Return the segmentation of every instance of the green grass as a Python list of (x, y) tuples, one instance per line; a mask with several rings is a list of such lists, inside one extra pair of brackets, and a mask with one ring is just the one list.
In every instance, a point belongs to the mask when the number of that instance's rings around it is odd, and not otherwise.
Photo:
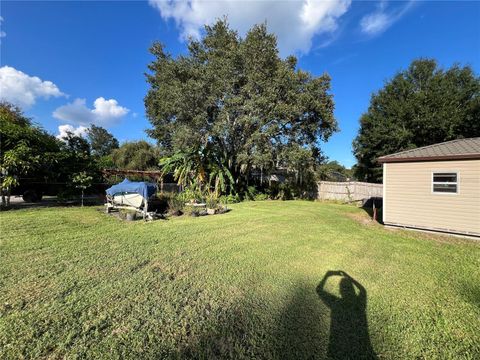
[[(0, 358), (219, 358), (371, 358), (479, 359), (480, 352), (480, 246), (478, 242), (384, 229), (379, 225), (365, 224), (363, 211), (349, 206), (298, 201), (284, 202), (265, 201), (236, 204), (228, 214), (197, 218), (176, 218), (166, 221), (127, 223), (106, 215), (95, 208), (53, 208), (9, 211), (0, 214)], [(351, 277), (335, 274), (321, 283), (327, 272), (341, 270)]]

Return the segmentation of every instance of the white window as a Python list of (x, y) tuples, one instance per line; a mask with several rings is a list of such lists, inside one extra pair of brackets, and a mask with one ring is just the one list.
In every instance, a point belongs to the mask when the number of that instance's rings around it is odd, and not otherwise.
[(432, 191), (435, 193), (458, 193), (458, 176), (456, 172), (434, 172), (432, 175)]

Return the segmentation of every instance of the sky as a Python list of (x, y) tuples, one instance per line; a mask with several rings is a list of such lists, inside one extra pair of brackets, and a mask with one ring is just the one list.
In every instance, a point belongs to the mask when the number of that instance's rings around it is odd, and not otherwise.
[(143, 99), (149, 89), (144, 76), (148, 65), (153, 59), (148, 50), (154, 41), (160, 41), (173, 56), (186, 53), (186, 40), (189, 36), (200, 37), (204, 26), (226, 15), (231, 26), (243, 34), (254, 24), (266, 21), (269, 31), (277, 34), (280, 56), (296, 54), (300, 68), (318, 76), (326, 72), (331, 76), (336, 118), (340, 129), (321, 148), (329, 158), (349, 167), (355, 164), (351, 144), (358, 131), (360, 115), (367, 110), (371, 96), (399, 71), (406, 69), (413, 59), (423, 57), (436, 59), (441, 67), (449, 67), (456, 63), (471, 66), (478, 76), (480, 72), (480, 2), (444, 1), (358, 1), (342, 0), (320, 1), (305, 0), (291, 1), (153, 1), (49, 1), (1, 1), (0, 8), (0, 98), (19, 105), (27, 115), (52, 134), (59, 135), (68, 130), (82, 135), (91, 123), (107, 128), (121, 142), (140, 139), (150, 140), (144, 130), (152, 127), (145, 115)]

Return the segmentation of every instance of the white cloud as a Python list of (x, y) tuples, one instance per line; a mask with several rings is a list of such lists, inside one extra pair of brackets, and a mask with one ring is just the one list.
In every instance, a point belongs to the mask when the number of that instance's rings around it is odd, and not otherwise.
[(53, 112), (53, 117), (70, 123), (87, 126), (91, 124), (106, 126), (116, 122), (128, 113), (129, 109), (118, 105), (117, 101), (113, 99), (106, 100), (104, 97), (98, 97), (93, 104), (93, 109), (88, 108), (86, 105), (86, 100), (78, 98), (73, 101), (73, 103), (69, 103), (58, 108)]
[[(6, 37), (6, 32), (5, 32), (1, 30), (0, 31), (0, 38)], [(0, 16), (0, 27), (1, 27), (4, 20), (2, 16)]]
[(382, 32), (390, 25), (390, 18), (384, 13), (380, 12), (376, 12), (368, 15), (362, 18), (361, 23), (362, 32), (367, 34), (372, 35)]
[(380, 34), (386, 30), (397, 21), (410, 9), (414, 2), (411, 0), (401, 7), (393, 10), (387, 11), (387, 6), (385, 1), (381, 1), (378, 6), (376, 11), (367, 15), (362, 18), (360, 23), (361, 31), (366, 34), (372, 36)]
[(226, 15), (230, 25), (244, 35), (252, 26), (266, 21), (269, 30), (277, 35), (281, 55), (287, 55), (293, 52), (308, 53), (312, 46), (312, 38), (318, 34), (331, 35), (338, 27), (338, 19), (350, 8), (351, 0), (335, 0), (323, 1), (313, 0), (281, 1), (277, 2), (269, 1), (240, 1), (236, 0), (210, 1), (193, 0), (177, 1), (149, 0), (150, 4), (157, 9), (165, 20), (173, 19), (180, 30), (183, 41), (189, 37), (199, 38), (204, 25), (211, 24)]
[(58, 128), (59, 133), (56, 137), (59, 139), (62, 139), (66, 137), (68, 133), (71, 133), (77, 136), (84, 137), (86, 137), (87, 132), (88, 128), (84, 126), (80, 126), (76, 127), (73, 126), (68, 124), (63, 124), (65, 125), (60, 125)]
[(23, 108), (27, 108), (33, 105), (39, 97), (45, 98), (65, 96), (53, 82), (49, 81), (44, 81), (35, 76), (30, 76), (10, 66), (4, 66), (0, 68), (0, 100), (8, 101)]

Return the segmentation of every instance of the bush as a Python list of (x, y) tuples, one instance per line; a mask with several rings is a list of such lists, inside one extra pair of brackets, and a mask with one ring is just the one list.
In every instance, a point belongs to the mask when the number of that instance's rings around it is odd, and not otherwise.
[(205, 196), (202, 192), (197, 189), (193, 189), (189, 187), (187, 187), (182, 194), (183, 198), (184, 198), (185, 202), (192, 203), (200, 203), (204, 202), (205, 198)]
[(170, 206), (169, 204), (172, 198), (176, 196), (176, 194), (171, 192), (163, 192), (161, 193), (157, 193), (156, 196), (156, 201), (153, 202), (149, 204), (149, 210), (155, 211), (159, 213), (164, 213), (168, 212)]
[(259, 193), (255, 195), (254, 200), (257, 201), (262, 201), (267, 200), (269, 199), (269, 195), (264, 193)]
[(248, 186), (247, 189), (244, 194), (244, 199), (247, 200), (254, 200), (256, 195), (258, 194), (257, 189), (253, 186)]
[(78, 195), (75, 190), (69, 187), (67, 188), (61, 189), (57, 194), (57, 201), (60, 202), (64, 202), (68, 201), (75, 200), (78, 198)]
[(270, 198), (277, 200), (287, 200), (291, 199), (292, 195), (292, 189), (291, 189), (289, 184), (287, 183), (279, 183), (275, 182), (269, 187), (268, 191)]
[(168, 212), (172, 215), (179, 216), (177, 215), (182, 215), (183, 212), (184, 214), (185, 206), (185, 200), (183, 194), (171, 194), (170, 198), (168, 200)]
[(183, 213), (188, 216), (196, 217), (202, 215), (200, 214), (201, 210), (196, 208), (193, 206), (188, 206), (188, 205), (184, 207)]
[(276, 198), (280, 200), (292, 200), (294, 197), (293, 192), (294, 194), (294, 190), (290, 184), (286, 183), (281, 183), (279, 186), (279, 190)]
[(220, 197), (219, 200), (220, 203), (228, 204), (239, 203), (241, 200), (239, 196), (240, 195), (236, 195), (230, 194), (229, 195), (225, 195)]
[(215, 209), (218, 207), (219, 201), (217, 196), (213, 193), (208, 193), (205, 200), (206, 206), (207, 208), (211, 209)]

